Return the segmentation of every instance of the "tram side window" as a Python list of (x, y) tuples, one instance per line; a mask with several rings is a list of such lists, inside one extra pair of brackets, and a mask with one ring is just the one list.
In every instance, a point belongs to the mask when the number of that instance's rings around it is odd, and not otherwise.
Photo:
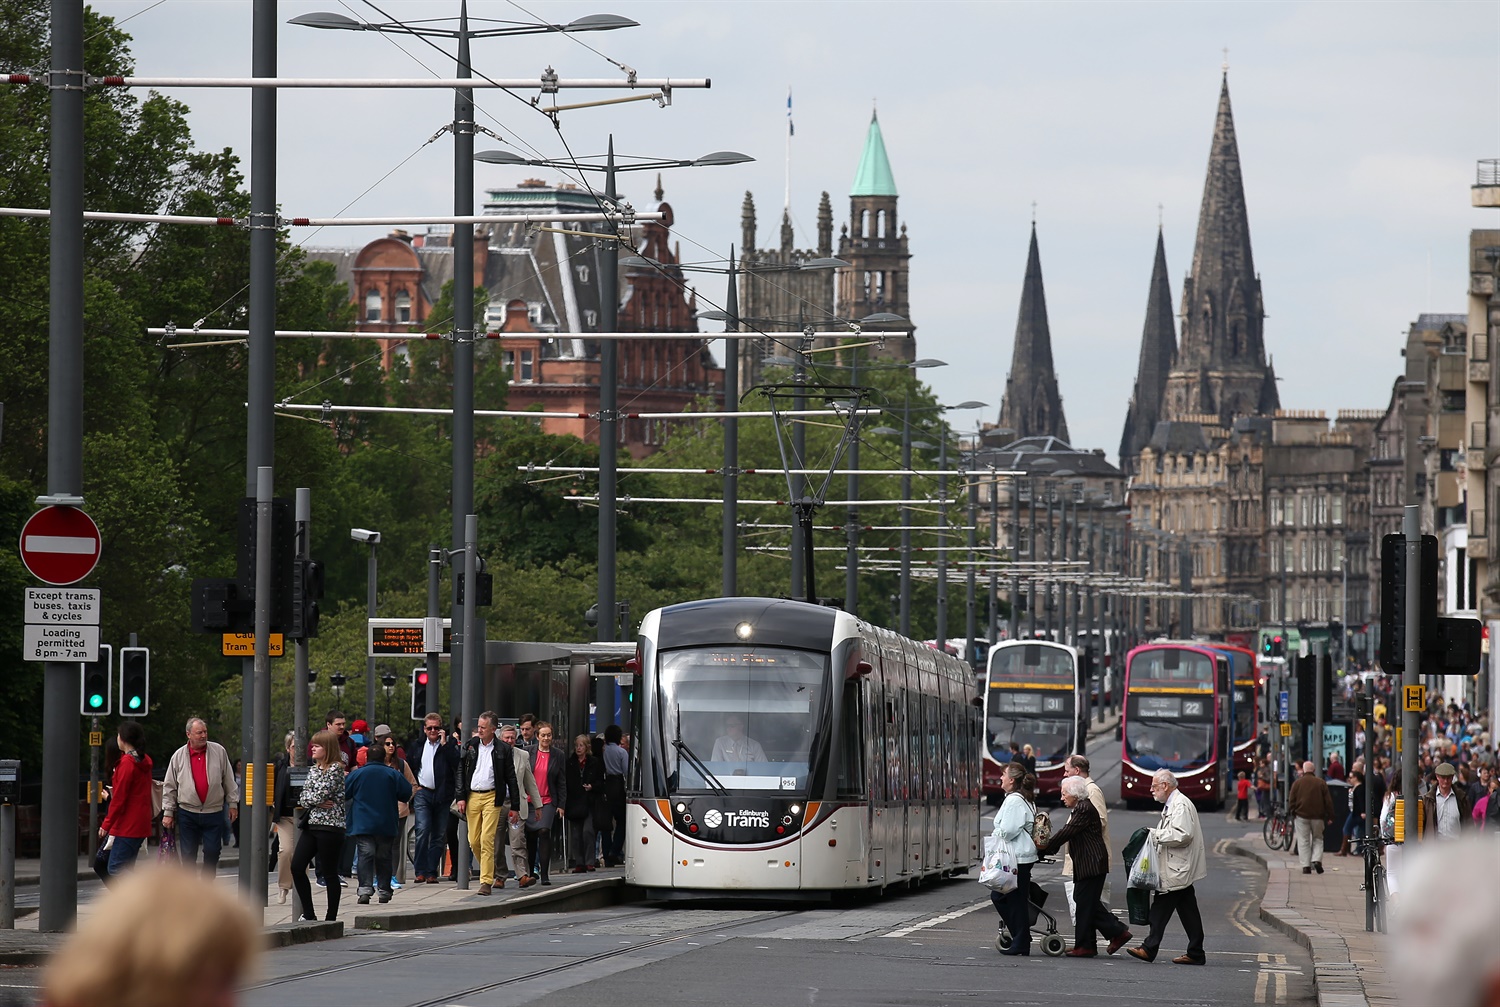
[(863, 758), (865, 749), (862, 729), (863, 719), (862, 713), (864, 704), (859, 681), (850, 681), (844, 686), (840, 731), (840, 741), (837, 774), (837, 790), (841, 797), (862, 797), (865, 777)]
[(885, 721), (883, 733), (884, 782), (884, 798), (888, 801), (896, 801), (900, 770), (899, 749), (899, 729), (895, 701), (888, 698), (885, 702)]

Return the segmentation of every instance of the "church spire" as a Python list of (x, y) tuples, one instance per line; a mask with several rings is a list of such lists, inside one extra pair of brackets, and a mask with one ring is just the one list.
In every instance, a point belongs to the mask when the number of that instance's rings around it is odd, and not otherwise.
[(894, 197), (898, 195), (878, 118), (873, 110), (865, 146), (851, 191), (850, 196), (885, 196)]
[(1227, 426), (1236, 416), (1262, 413), (1267, 399), (1264, 389), (1267, 368), (1263, 332), (1263, 309), (1260, 282), (1255, 272), (1241, 166), (1226, 74), (1222, 80), (1190, 274), (1184, 283), (1181, 303), (1182, 327), (1179, 353), (1168, 386), (1165, 418), (1210, 414)]
[(1163, 232), (1159, 227), (1135, 384), (1128, 410), (1120, 447), (1121, 468), (1128, 472), (1133, 470), (1132, 461), (1149, 442), (1156, 424), (1162, 417), (1162, 399), (1177, 350), (1175, 325), (1165, 253)]
[(1016, 438), (1051, 435), (1067, 443), (1069, 437), (1055, 372), (1035, 224), (1033, 224), (1014, 342), (1011, 369), (1006, 381), (999, 419), (1000, 426), (1013, 430)]

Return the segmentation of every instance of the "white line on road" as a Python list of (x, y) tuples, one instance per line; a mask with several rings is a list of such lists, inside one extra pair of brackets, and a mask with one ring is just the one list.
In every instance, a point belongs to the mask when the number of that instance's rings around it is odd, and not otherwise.
[(908, 926), (880, 935), (882, 937), (903, 937), (920, 930), (928, 928), (953, 920), (982, 908), (993, 905), (988, 899), (966, 907)]

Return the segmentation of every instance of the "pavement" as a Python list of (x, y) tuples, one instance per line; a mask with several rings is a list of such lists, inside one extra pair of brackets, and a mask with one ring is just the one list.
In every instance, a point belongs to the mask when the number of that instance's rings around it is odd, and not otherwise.
[(1231, 851), (1257, 860), (1267, 869), (1268, 878), (1258, 914), (1262, 919), (1308, 949), (1313, 961), (1318, 1007), (1401, 1007), (1395, 985), (1385, 970), (1388, 935), (1366, 931), (1365, 892), (1361, 890), (1364, 872), (1363, 859), (1323, 854), (1324, 874), (1302, 875), (1296, 856), (1267, 849), (1259, 831), (1229, 844)]
[[(274, 873), (268, 876), (269, 905), (262, 912), (268, 946), (277, 947), (336, 939), (353, 932), (410, 930), (496, 919), (531, 912), (557, 912), (613, 905), (627, 898), (622, 867), (581, 874), (561, 873), (553, 875), (550, 886), (534, 885), (522, 891), (512, 879), (488, 896), (478, 895), (478, 878), (463, 892), (454, 883), (410, 884), (397, 891), (389, 904), (358, 905), (355, 883), (342, 890), (339, 921), (300, 922), (293, 919), (292, 899), (280, 904)], [(19, 907), (15, 930), (0, 930), (0, 966), (41, 965), (68, 935), (38, 932), (35, 911), (22, 915)], [(101, 886), (80, 891), (78, 919), (86, 919), (95, 911)], [(313, 886), (314, 907), (320, 917), (326, 910), (326, 890)], [(230, 888), (238, 884), (235, 871), (220, 871), (215, 882)], [(18, 886), (22, 873), (18, 862)]]

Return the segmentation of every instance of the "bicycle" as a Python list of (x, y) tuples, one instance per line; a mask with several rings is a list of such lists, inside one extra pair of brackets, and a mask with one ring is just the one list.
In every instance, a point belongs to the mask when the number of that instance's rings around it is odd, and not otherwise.
[(1396, 839), (1379, 836), (1365, 836), (1351, 841), (1351, 852), (1356, 852), (1365, 858), (1367, 882), (1360, 885), (1361, 890), (1367, 892), (1367, 928), (1379, 933), (1386, 933), (1386, 905), (1389, 898), (1387, 872), (1380, 851), (1382, 847), (1396, 844)]
[(1294, 841), (1294, 831), (1291, 817), (1278, 802), (1273, 804), (1270, 817), (1266, 818), (1263, 827), (1263, 838), (1270, 851), (1290, 850)]

